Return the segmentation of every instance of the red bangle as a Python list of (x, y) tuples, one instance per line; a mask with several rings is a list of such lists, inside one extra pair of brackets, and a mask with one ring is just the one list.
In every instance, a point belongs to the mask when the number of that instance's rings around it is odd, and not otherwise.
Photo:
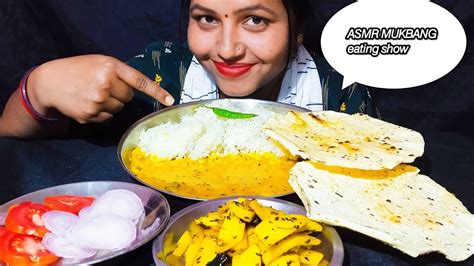
[(44, 115), (36, 111), (33, 107), (28, 97), (27, 92), (27, 84), (28, 78), (30, 74), (35, 68), (36, 67), (33, 67), (26, 72), (22, 78), (20, 82), (19, 87), (20, 100), (23, 106), (28, 113), (36, 120), (40, 122), (48, 121), (50, 122), (59, 120), (57, 119), (59, 118), (49, 117)]

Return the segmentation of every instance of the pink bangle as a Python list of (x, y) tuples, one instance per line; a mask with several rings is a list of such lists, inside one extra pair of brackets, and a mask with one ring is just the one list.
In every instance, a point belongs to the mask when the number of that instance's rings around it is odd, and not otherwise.
[(59, 120), (57, 119), (59, 118), (49, 117), (44, 115), (36, 111), (33, 107), (28, 97), (27, 92), (27, 84), (28, 78), (30, 74), (36, 67), (33, 67), (26, 72), (22, 78), (19, 85), (20, 100), (22, 104), (25, 109), (33, 118), (39, 122), (48, 121), (50, 122)]

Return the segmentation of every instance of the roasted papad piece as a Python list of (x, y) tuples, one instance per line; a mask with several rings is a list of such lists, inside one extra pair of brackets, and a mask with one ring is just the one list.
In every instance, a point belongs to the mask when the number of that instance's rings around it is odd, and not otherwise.
[(470, 257), (474, 250), (474, 217), (458, 199), (444, 188), (425, 175), (418, 174), (418, 169), (412, 166), (402, 164), (391, 170), (371, 170), (345, 169), (338, 167), (330, 167), (319, 163), (299, 162), (292, 168), (289, 182), (304, 204), (310, 218), (327, 224), (348, 228), (380, 240), (392, 246), (413, 257), (434, 251), (444, 254), (448, 260), (461, 261)]
[(401, 163), (413, 162), (415, 158), (421, 156), (424, 150), (424, 141), (422, 135), (418, 132), (361, 114), (351, 115), (330, 111), (301, 113), (291, 112), (285, 115), (278, 115), (271, 117), (263, 127), (266, 134), (271, 138), (279, 142), (293, 154), (309, 160), (330, 165), (362, 169), (390, 169)]

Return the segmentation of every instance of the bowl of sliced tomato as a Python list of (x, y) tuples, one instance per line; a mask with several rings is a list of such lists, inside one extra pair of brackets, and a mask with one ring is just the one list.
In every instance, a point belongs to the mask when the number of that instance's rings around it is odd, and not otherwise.
[(157, 191), (141, 185), (122, 182), (99, 181), (68, 184), (44, 189), (22, 196), (0, 206), (0, 264), (4, 263), (8, 265), (64, 265), (91, 264), (101, 262), (133, 250), (144, 244), (157, 236), (167, 223), (170, 215), (170, 209), (167, 200)]

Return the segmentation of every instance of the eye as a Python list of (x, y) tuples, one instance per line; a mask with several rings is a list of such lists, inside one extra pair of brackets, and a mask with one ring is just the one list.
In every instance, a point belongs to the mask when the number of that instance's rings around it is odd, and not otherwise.
[(252, 28), (257, 29), (262, 29), (267, 26), (269, 21), (267, 19), (257, 16), (250, 16), (245, 22), (244, 24)]
[(204, 16), (199, 16), (195, 18), (197, 20), (200, 25), (205, 26), (210, 26), (215, 25), (219, 22), (213, 17), (208, 15), (202, 15)]

